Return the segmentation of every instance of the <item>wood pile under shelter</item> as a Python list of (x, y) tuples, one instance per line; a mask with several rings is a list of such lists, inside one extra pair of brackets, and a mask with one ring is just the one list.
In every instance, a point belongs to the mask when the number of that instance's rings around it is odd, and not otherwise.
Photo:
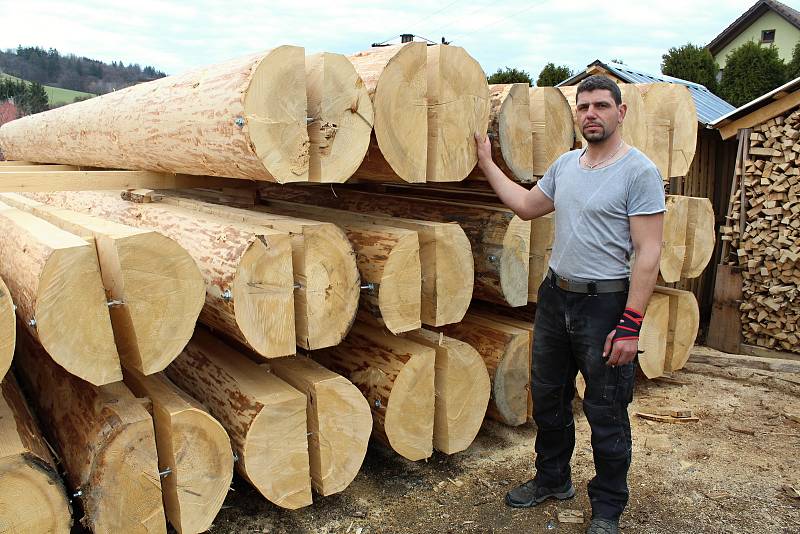
[[(537, 291), (547, 271), (554, 231), (552, 215), (526, 222), (500, 204), (476, 166), (475, 133), (490, 132), (495, 159), (513, 179), (529, 185), (577, 142), (569, 91), (516, 84), (489, 86), (480, 65), (461, 47), (411, 43), (374, 48), (347, 57), (287, 46), (139, 85), (0, 126), (0, 146), (12, 162), (0, 162), (0, 381), (0, 427), (11, 436), (0, 447), (0, 506), (10, 502), (8, 488), (27, 497), (11, 504), (12, 532), (22, 520), (19, 511), (35, 509), (41, 529), (66, 532), (73, 520), (96, 532), (197, 532), (208, 530), (225, 499), (233, 476), (240, 476), (273, 505), (293, 510), (347, 489), (360, 470), (371, 438), (412, 462), (468, 449), (487, 417), (513, 427), (532, 420), (530, 373)], [(630, 85), (623, 90), (632, 103), (624, 138), (659, 158), (667, 176), (690, 164), (693, 153), (683, 141), (695, 133), (681, 130), (692, 111), (678, 90)], [(697, 302), (691, 293), (661, 286), (647, 309), (640, 366), (649, 378), (676, 371), (685, 364), (699, 325)], [(662, 285), (699, 276), (709, 261), (715, 240), (708, 199), (670, 196), (661, 269)], [(787, 190), (757, 193), (774, 204)], [(770, 272), (787, 273), (779, 257)], [(5, 431), (6, 414), (17, 423)]]

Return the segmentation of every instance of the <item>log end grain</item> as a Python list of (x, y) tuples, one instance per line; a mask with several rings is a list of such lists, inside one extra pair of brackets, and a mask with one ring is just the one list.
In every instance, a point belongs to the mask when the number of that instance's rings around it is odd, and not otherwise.
[[(669, 157), (669, 177), (681, 177), (687, 174), (695, 155), (697, 143), (697, 135), (698, 121), (694, 101), (688, 88), (680, 84), (662, 83), (637, 84), (644, 101), (644, 107), (651, 123), (654, 120), (668, 121), (672, 139), (672, 151)], [(648, 134), (652, 139), (652, 131)]]
[(559, 89), (551, 87), (531, 87), (529, 91), (530, 105), (530, 114), (533, 131), (533, 174), (541, 177), (559, 156), (572, 149), (575, 139), (575, 131), (571, 107), (566, 98)]
[(309, 172), (310, 146), (306, 123), (307, 107), (305, 68), (305, 57), (303, 48), (292, 46), (279, 46), (263, 56), (253, 68), (243, 101), (244, 125), (251, 148), (269, 174), (279, 183), (308, 181)]
[(492, 124), (497, 130), (497, 141), (493, 141), (493, 145), (498, 142), (503, 164), (511, 174), (510, 177), (522, 182), (531, 182), (533, 178), (533, 156), (532, 127), (530, 117), (530, 100), (529, 85), (525, 83), (510, 84), (503, 92), (507, 95), (503, 98), (497, 117), (496, 126)]
[[(205, 301), (205, 282), (195, 262), (187, 252), (174, 241), (156, 232), (141, 232), (116, 242), (116, 258), (118, 262), (124, 305), (111, 307), (117, 346), (122, 347), (127, 345), (118, 338), (130, 336), (138, 354), (135, 362), (127, 362), (146, 375), (161, 371), (177, 357), (191, 337), (198, 317)], [(102, 249), (104, 237), (97, 237), (98, 250)], [(120, 358), (126, 358), (130, 353), (120, 349)], [(129, 329), (122, 326), (129, 325)]]
[(669, 295), (654, 293), (649, 301), (640, 333), (639, 346), (643, 353), (639, 355), (638, 359), (641, 369), (648, 378), (656, 378), (664, 374), (665, 361), (669, 328)]
[(236, 322), (247, 343), (257, 352), (266, 357), (278, 357), (295, 353), (295, 330), (293, 274), (290, 237), (286, 234), (273, 233), (257, 237), (251, 244), (240, 260), (232, 286), (232, 294), (235, 311)]
[[(433, 260), (435, 276), (425, 276), (422, 282), (423, 298), (421, 317), (423, 323), (433, 326), (439, 326), (459, 322), (465, 315), (472, 299), (475, 273), (471, 245), (463, 229), (458, 224), (437, 225), (435, 229), (435, 243), (429, 244), (424, 242), (424, 233), (420, 231), (420, 256), (422, 262), (432, 261), (425, 257), (427, 248), (432, 245), (435, 253)], [(423, 262), (423, 270), (426, 266)]]
[(493, 404), (489, 411), (494, 417), (511, 426), (517, 426), (525, 423), (527, 419), (528, 390), (530, 382), (530, 339), (524, 336), (515, 336), (506, 346), (501, 359), (497, 362), (497, 366), (493, 376), (492, 393)]
[(14, 306), (11, 296), (7, 287), (0, 276), (0, 380), (1, 382), (10, 367), (14, 352), (16, 341), (16, 318)]
[(42, 532), (68, 534), (72, 525), (71, 512), (64, 487), (56, 471), (33, 455), (23, 454), (0, 459), (0, 509), (3, 517), (0, 523), (4, 532)]
[(709, 262), (714, 252), (715, 236), (715, 218), (712, 204), (709, 198), (689, 197), (689, 208), (686, 241), (686, 257), (681, 274), (682, 278), (694, 278), (700, 276)]
[(622, 94), (622, 99), (627, 108), (626, 114), (621, 129), (621, 134), (625, 142), (634, 147), (642, 151), (647, 150), (647, 115), (641, 93), (634, 84), (618, 84)]
[(421, 327), (421, 266), (419, 254), (419, 242), (417, 233), (412, 231), (404, 231), (391, 250), (384, 266), (378, 290), (378, 303), (382, 321), (389, 330), (394, 333), (404, 332)]
[(338, 227), (332, 224), (316, 225), (305, 232), (305, 280), (299, 280), (301, 286), (296, 293), (295, 306), (295, 314), (302, 313), (298, 306), (304, 306), (303, 311), (308, 318), (308, 337), (299, 344), (305, 348), (313, 350), (336, 345), (343, 339), (352, 325), (358, 306), (360, 294), (360, 279), (355, 254), (345, 233)]
[(384, 429), (390, 446), (403, 457), (413, 461), (421, 460), (431, 456), (435, 410), (435, 386), (434, 382), (435, 368), (435, 356), (433, 350), (411, 356), (397, 375), (386, 407)]
[(438, 182), (462, 181), (477, 164), (477, 152), (474, 138), (475, 132), (486, 135), (489, 118), (489, 89), (486, 76), (479, 63), (460, 47), (448, 45), (427, 46), (428, 106), (428, 144), (426, 181)]
[(306, 56), (306, 73), (308, 101), (308, 117), (314, 119), (308, 126), (310, 144), (310, 161), (309, 182), (342, 183), (353, 175), (363, 160), (369, 145), (374, 121), (374, 110), (367, 88), (346, 56), (329, 53), (320, 53)]
[(530, 268), (530, 255), (531, 221), (524, 221), (515, 215), (508, 227), (503, 239), (503, 251), (500, 259), (500, 279), (502, 291), (507, 303), (511, 306), (522, 306), (528, 303), (528, 287)]

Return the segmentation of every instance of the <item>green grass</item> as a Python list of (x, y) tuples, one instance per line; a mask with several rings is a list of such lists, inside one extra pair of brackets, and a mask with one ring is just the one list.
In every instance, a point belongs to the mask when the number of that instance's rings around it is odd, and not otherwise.
[[(73, 103), (76, 97), (93, 97), (98, 95), (88, 93), (44, 85), (44, 87), (50, 106)], [(19, 78), (6, 74), (0, 72), (0, 78), (9, 78), (15, 80), (19, 80)]]

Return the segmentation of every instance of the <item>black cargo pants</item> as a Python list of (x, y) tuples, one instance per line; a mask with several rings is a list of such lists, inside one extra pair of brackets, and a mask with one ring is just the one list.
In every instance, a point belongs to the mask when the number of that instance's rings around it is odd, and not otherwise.
[(587, 485), (594, 517), (616, 519), (621, 515), (628, 501), (627, 473), (631, 462), (631, 432), (627, 409), (633, 394), (635, 362), (615, 367), (607, 366), (601, 356), (606, 336), (614, 329), (626, 306), (627, 292), (602, 293), (595, 296), (565, 291), (546, 278), (540, 287), (536, 312), (532, 361), (532, 392), (534, 407), (534, 419), (538, 428), (536, 439), (536, 481), (542, 487), (556, 487), (571, 479), (570, 462), (575, 444), (575, 431), (572, 407), (576, 374), (580, 370), (586, 381), (583, 409), (591, 428), (591, 439), (596, 475)]

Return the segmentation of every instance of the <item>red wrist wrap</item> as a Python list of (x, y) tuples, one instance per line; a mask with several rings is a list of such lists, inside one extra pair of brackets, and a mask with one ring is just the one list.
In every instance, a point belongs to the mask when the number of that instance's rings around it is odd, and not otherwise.
[(617, 341), (634, 339), (638, 340), (643, 319), (643, 315), (631, 308), (626, 308), (616, 327), (614, 335), (612, 340), (612, 344)]

